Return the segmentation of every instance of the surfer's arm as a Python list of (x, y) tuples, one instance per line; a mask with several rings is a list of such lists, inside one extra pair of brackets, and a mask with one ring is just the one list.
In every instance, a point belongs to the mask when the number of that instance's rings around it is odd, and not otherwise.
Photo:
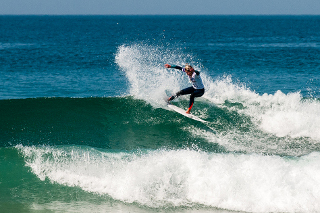
[(168, 68), (173, 68), (177, 69), (182, 70), (182, 67), (174, 65), (165, 64), (165, 67)]

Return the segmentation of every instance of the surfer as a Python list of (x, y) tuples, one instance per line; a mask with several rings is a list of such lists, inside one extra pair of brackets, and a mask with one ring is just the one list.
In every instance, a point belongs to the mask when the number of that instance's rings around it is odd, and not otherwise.
[(200, 72), (196, 71), (193, 67), (188, 64), (186, 64), (184, 68), (180, 67), (180, 66), (165, 64), (165, 67), (168, 68), (173, 68), (178, 69), (184, 72), (188, 75), (189, 79), (192, 84), (192, 87), (184, 88), (186, 89), (181, 90), (174, 95), (169, 98), (168, 101), (169, 102), (173, 100), (177, 97), (181, 95), (191, 94), (190, 97), (189, 107), (186, 113), (189, 114), (193, 106), (195, 96), (196, 97), (201, 97), (204, 93), (205, 92), (201, 77), (200, 76)]

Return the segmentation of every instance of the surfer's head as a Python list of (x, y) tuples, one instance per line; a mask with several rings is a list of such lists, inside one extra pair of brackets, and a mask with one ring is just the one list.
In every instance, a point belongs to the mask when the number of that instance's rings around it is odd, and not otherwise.
[(187, 75), (191, 76), (193, 74), (194, 70), (194, 68), (188, 64), (186, 64), (185, 67), (185, 71), (187, 74)]

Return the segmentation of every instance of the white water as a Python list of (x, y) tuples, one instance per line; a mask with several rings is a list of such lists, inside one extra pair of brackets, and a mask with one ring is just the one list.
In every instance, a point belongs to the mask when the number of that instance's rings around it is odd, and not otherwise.
[[(218, 144), (230, 151), (240, 151), (253, 154), (216, 154), (184, 150), (178, 151), (155, 151), (141, 156), (131, 155), (120, 170), (127, 171), (131, 178), (124, 183), (129, 183), (129, 190), (121, 195), (116, 193), (109, 196), (127, 202), (136, 202), (153, 207), (170, 205), (174, 206), (193, 205), (200, 204), (230, 210), (254, 212), (320, 212), (320, 191), (317, 186), (320, 182), (320, 155), (317, 151), (320, 140), (320, 102), (316, 99), (304, 99), (299, 92), (285, 94), (281, 91), (271, 94), (259, 94), (242, 84), (233, 82), (232, 76), (221, 76), (213, 80), (209, 75), (207, 69), (198, 64), (192, 56), (179, 52), (164, 51), (160, 48), (145, 46), (134, 45), (120, 47), (115, 60), (126, 74), (131, 85), (130, 95), (143, 100), (155, 107), (161, 107), (162, 100), (167, 91), (175, 92), (189, 85), (187, 81), (187, 77), (174, 70), (163, 68), (164, 63), (180, 65), (191, 62), (200, 72), (207, 91), (203, 97), (196, 99), (196, 104), (203, 101), (203, 106), (209, 105), (238, 114), (240, 118), (249, 118), (251, 123), (248, 131), (230, 128), (226, 131), (214, 133), (194, 126), (187, 126), (183, 129), (197, 136), (205, 138), (209, 142)], [(210, 107), (202, 109), (199, 117), (208, 121), (211, 126), (219, 125), (219, 117), (211, 118)], [(142, 177), (132, 169), (142, 170)], [(278, 155), (297, 156), (301, 157), (282, 157)], [(272, 156), (268, 156), (256, 153), (266, 153)], [(137, 192), (132, 195), (131, 190)]]
[(114, 199), (128, 203), (136, 202), (142, 205), (156, 208), (165, 207), (198, 206), (199, 204), (210, 207), (214, 207), (231, 210), (253, 212), (320, 212), (320, 153), (315, 152), (305, 156), (296, 158), (285, 158), (277, 156), (267, 156), (255, 154), (246, 155), (242, 154), (219, 154), (188, 150), (169, 151), (160, 150), (137, 153), (114, 152), (100, 151), (92, 148), (68, 147), (35, 147), (17, 146), (24, 156), (27, 165), (36, 176), (43, 180), (48, 179), (52, 182), (72, 187), (79, 187), (86, 191), (109, 196)]
[[(168, 96), (190, 85), (186, 76), (178, 70), (164, 68), (165, 63), (173, 64), (182, 66), (186, 63), (192, 64), (196, 69), (201, 71), (201, 75), (204, 83), (206, 91), (205, 95), (201, 98), (196, 99), (196, 102), (205, 99), (215, 105), (222, 108), (226, 108), (224, 105), (225, 101), (233, 103), (239, 103), (243, 105), (242, 109), (234, 107), (227, 109), (250, 117), (253, 123), (262, 131), (279, 137), (289, 137), (293, 138), (306, 137), (314, 140), (313, 143), (318, 143), (320, 140), (320, 101), (311, 99), (303, 100), (299, 92), (286, 94), (279, 91), (274, 94), (265, 94), (261, 95), (241, 84), (233, 82), (231, 76), (222, 76), (218, 79), (212, 79), (207, 73), (206, 69), (197, 63), (191, 55), (180, 52), (169, 51), (162, 48), (143, 45), (133, 45), (131, 46), (120, 46), (116, 56), (116, 62), (126, 75), (130, 85), (130, 94), (139, 99), (144, 100), (155, 107), (165, 107), (164, 99)], [(188, 97), (179, 97), (180, 100)], [(204, 113), (203, 118), (208, 117)]]
[(164, 64), (166, 63), (178, 65), (184, 65), (186, 60), (193, 60), (188, 56), (180, 55), (180, 54), (168, 51), (160, 48), (140, 45), (134, 45), (132, 46), (120, 46), (116, 56), (116, 62), (126, 75), (130, 85), (130, 95), (146, 101), (155, 107), (164, 107), (166, 104), (164, 99), (182, 89), (182, 87), (189, 86), (188, 79), (181, 71), (174, 69), (165, 69)]
[(226, 77), (219, 80), (208, 82), (208, 86), (209, 90), (206, 97), (214, 103), (221, 104), (227, 101), (236, 103), (240, 103), (245, 107), (242, 109), (237, 109), (235, 108), (231, 109), (251, 117), (253, 122), (262, 130), (268, 133), (271, 133), (279, 137), (289, 136), (294, 138), (299, 137), (309, 137), (320, 142), (320, 102), (315, 99), (308, 99), (304, 100), (299, 92), (293, 93), (285, 94), (278, 90), (275, 94), (266, 94), (260, 95), (242, 85), (238, 85), (233, 83), (230, 77)]

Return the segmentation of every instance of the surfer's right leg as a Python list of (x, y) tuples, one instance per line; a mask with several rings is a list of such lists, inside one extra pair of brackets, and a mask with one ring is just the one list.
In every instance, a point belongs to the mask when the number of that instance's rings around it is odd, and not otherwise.
[(189, 107), (186, 113), (187, 113), (189, 114), (193, 106), (194, 101), (195, 97), (201, 97), (204, 93), (204, 89), (196, 89), (192, 94), (191, 92), (190, 98)]

